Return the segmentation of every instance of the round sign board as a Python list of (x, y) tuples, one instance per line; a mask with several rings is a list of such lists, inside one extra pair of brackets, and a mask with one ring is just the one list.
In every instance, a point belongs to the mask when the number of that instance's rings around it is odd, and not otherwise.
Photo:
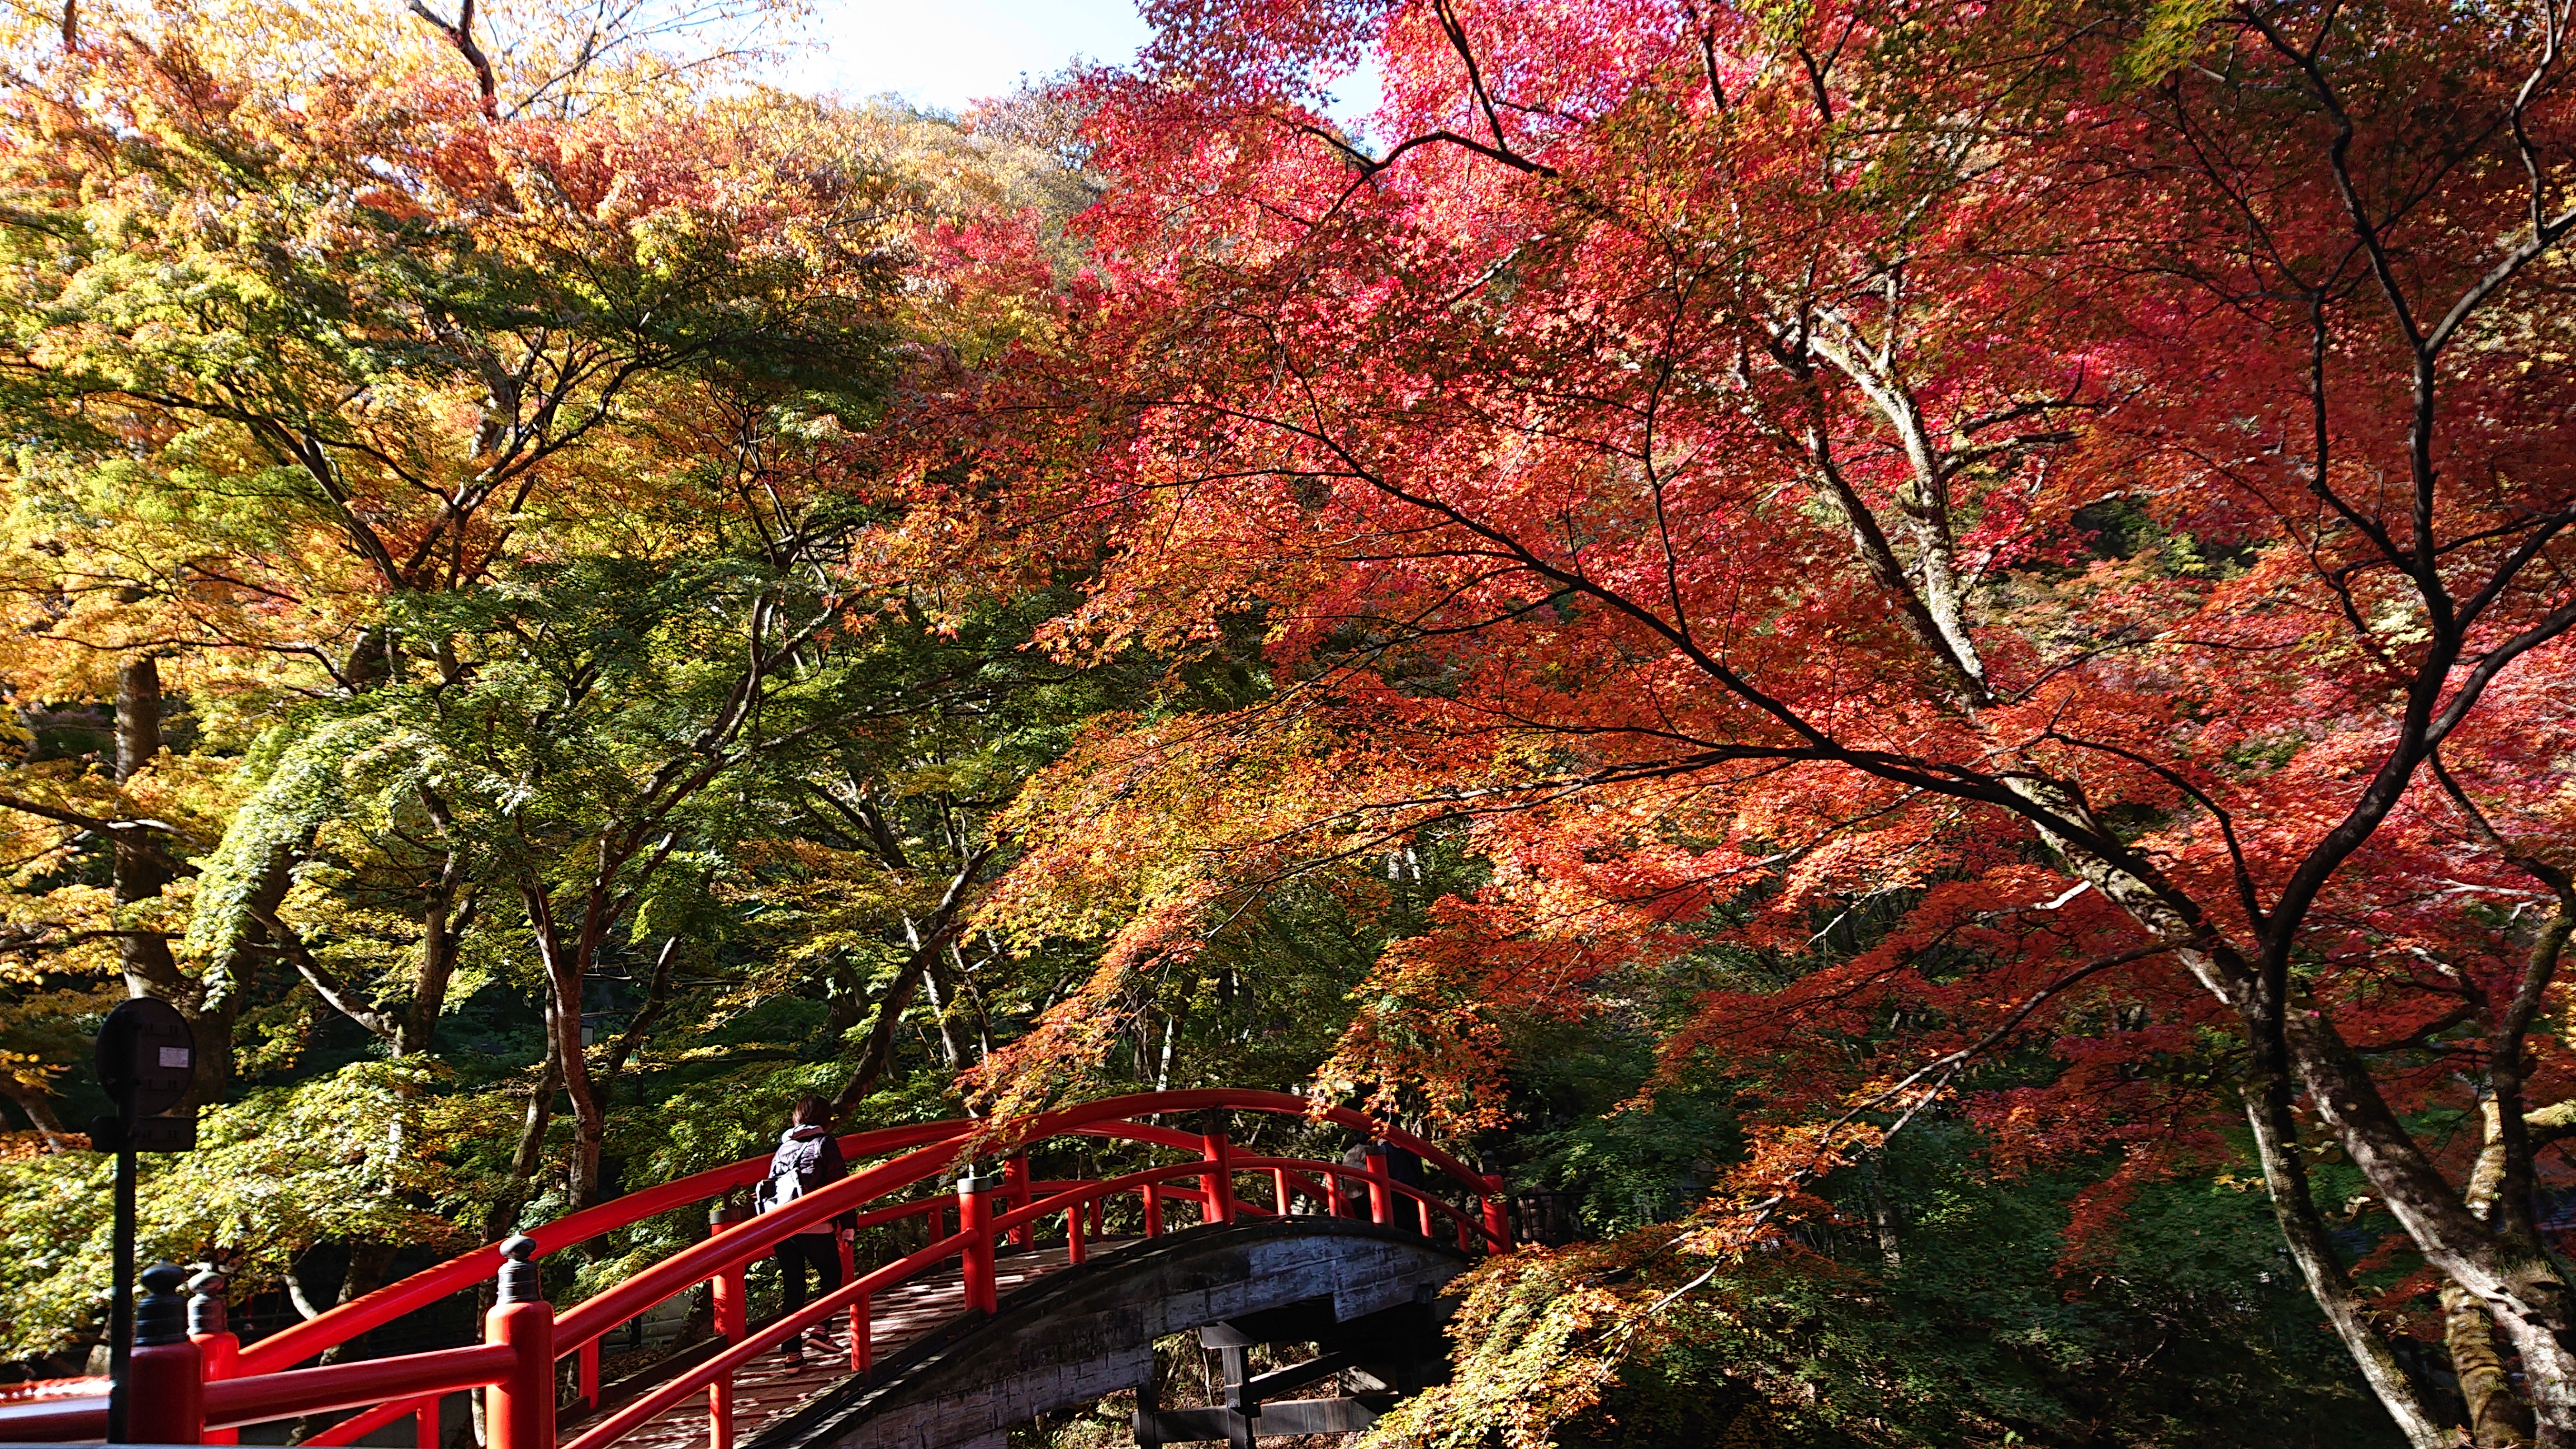
[(166, 1001), (148, 997), (125, 1000), (110, 1013), (96, 1040), (96, 1062), (99, 1079), (109, 1097), (136, 1117), (156, 1116), (179, 1102), (186, 1094), (195, 1070), (194, 1035), (180, 1013)]

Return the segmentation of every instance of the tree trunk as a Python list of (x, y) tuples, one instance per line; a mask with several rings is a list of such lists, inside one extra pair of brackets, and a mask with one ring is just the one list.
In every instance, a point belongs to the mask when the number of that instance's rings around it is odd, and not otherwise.
[[(2514, 1391), (2509, 1368), (2497, 1345), (2494, 1319), (2472, 1294), (2457, 1283), (2445, 1282), (2438, 1294), (2444, 1315), (2444, 1340), (2461, 1388), (2474, 1449), (2504, 1449), (2531, 1444), (2535, 1426), (2532, 1414)], [(2491, 1094), (2481, 1102), (2483, 1139), (2463, 1201), (2481, 1219), (2489, 1219), (2497, 1191), (2507, 1172), (2502, 1103)]]
[(398, 1024), (392, 1052), (398, 1056), (425, 1054), (433, 1049), (437, 1024), (459, 959), (462, 938), (473, 917), (476, 901), (468, 894), (460, 907), (457, 900), (461, 857), (452, 851), (445, 862), (440, 880), (430, 888), (422, 906), (423, 935), (413, 996)]
[(544, 1063), (524, 1111), (521, 1130), (510, 1169), (508, 1184), (487, 1209), (483, 1234), (487, 1241), (498, 1241), (514, 1232), (520, 1213), (531, 1194), (532, 1183), (543, 1161), (543, 1150), (561, 1080), (556, 1034), (553, 1030), (551, 992), (543, 1007), (548, 1019)]
[[(2470, 1210), (2383, 1097), (2369, 1071), (2322, 1013), (2292, 1006), (2287, 961), (2321, 882), (2350, 851), (2351, 839), (2309, 857), (2322, 872), (2285, 893), (2267, 921), (2260, 907), (2247, 910), (2265, 940), (2248, 955), (2238, 955), (2195, 902), (2134, 855), (2122, 853), (2084, 812), (2079, 791), (2016, 774), (2001, 781), (2039, 810), (2026, 813), (2067, 866), (2176, 952), (2206, 988), (2241, 1015), (2254, 1059), (2247, 1104), (2281, 1224), (2319, 1302), (2410, 1439), (2422, 1444), (2432, 1429), (2376, 1338), (2353, 1312), (2350, 1286), (2324, 1237), (2298, 1163), (2291, 1093), (2301, 1091), (2427, 1260), (2519, 1352), (2541, 1444), (2576, 1444), (2576, 1312), (2568, 1281), (2527, 1228), (2526, 1192), (2509, 1188), (2495, 1223)], [(1891, 514), (1915, 546), (1911, 560), (1899, 558), (1870, 506), (1844, 479), (1829, 430), (1810, 420), (1780, 423), (1782, 437), (1799, 432), (1819, 492), (1845, 516), (1855, 552), (1973, 715), (1992, 697), (1966, 618), (1943, 489), (1960, 456), (1934, 442), (1906, 380), (1891, 364), (1894, 332), (1873, 350), (1828, 320), (1799, 336), (1803, 349), (1857, 386), (1901, 442), (1910, 477)], [(2409, 691), (2408, 742), (2388, 758), (2350, 822), (2366, 836), (2399, 800), (2416, 765), (2437, 746), (2429, 715), (2462, 640), (2437, 638)], [(2411, 467), (2422, 496), (2432, 497), (2432, 354), (2407, 325), (2417, 350), (2419, 416), (2407, 428)], [(2490, 1073), (2520, 1144), (2519, 1028), (2508, 1033)], [(1814, 367), (1792, 358), (1813, 420), (1828, 414)], [(2466, 1312), (2454, 1315), (2464, 1350), (2477, 1355), (2478, 1328)], [(2045, 817), (2077, 823), (2090, 842), (2064, 839)], [(2529, 1155), (2517, 1147), (2503, 1175), (2522, 1181)], [(2532, 1002), (2550, 980), (2546, 972), (2525, 977)], [(2394, 280), (2382, 279), (2401, 311)]]
[(586, 979), (604, 935), (608, 867), (603, 863), (601, 877), (586, 894), (579, 934), (568, 944), (554, 916), (552, 902), (540, 880), (524, 880), (521, 889), (549, 992), (548, 1022), (557, 1077), (575, 1123), (572, 1159), (569, 1164), (569, 1195), (574, 1211), (596, 1203), (600, 1183), (599, 1164), (604, 1141), (604, 1112), (590, 1074), (581, 1035)]
[(561, 1082), (575, 1125), (572, 1161), (569, 1166), (570, 1207), (576, 1211), (599, 1201), (601, 1159), (604, 1147), (605, 1111), (590, 1073), (582, 1037), (582, 1010), (586, 970), (578, 958), (569, 968), (553, 977), (557, 996), (554, 1027), (561, 1061)]
[(995, 848), (990, 844), (968, 855), (924, 925), (928, 928), (917, 935), (917, 944), (887, 988), (857, 1067), (831, 1105), (835, 1120), (845, 1116), (874, 1088), (891, 1059), (897, 1026), (914, 990), (963, 924), (963, 907), (978, 873)]
[(1885, 1274), (1892, 1279), (1902, 1273), (1902, 1253), (1897, 1218), (1893, 1205), (1886, 1196), (1874, 1170), (1866, 1177), (1865, 1184), (1871, 1224)]
[[(152, 996), (170, 1003), (189, 1021), (195, 1041), (195, 1072), (187, 1098), (176, 1110), (183, 1113), (225, 1099), (231, 1073), (235, 995), (211, 977), (207, 982), (192, 981), (179, 970), (166, 938), (157, 934), (128, 934), (117, 937), (120, 965), (130, 997)], [(139, 653), (120, 663), (115, 712), (115, 778), (122, 784), (147, 768), (162, 749), (164, 705), (156, 659)], [(158, 850), (149, 847), (144, 837), (120, 832), (112, 847), (111, 894), (121, 924), (133, 918), (129, 908), (156, 901), (175, 876)]]
[[(934, 954), (924, 967), (921, 984), (931, 1009), (945, 1065), (952, 1074), (958, 1070), (963, 1057), (952, 1024), (948, 1000), (942, 993), (938, 960)], [(923, 947), (923, 940), (916, 924), (907, 913), (904, 922), (909, 947), (918, 953)]]
[(869, 1095), (891, 1061), (897, 1027), (913, 993), (927, 971), (944, 939), (937, 937), (911, 953), (880, 999), (876, 1019), (862, 1049), (859, 1062), (830, 1106), (835, 1121), (845, 1116)]
[[(397, 1247), (391, 1243), (361, 1242), (351, 1245), (351, 1254), (336, 1297), (330, 1305), (314, 1305), (304, 1295), (299, 1282), (292, 1287), (298, 1310), (308, 1320), (341, 1305), (345, 1305), (381, 1286), (386, 1268), (391, 1264)], [(288, 1443), (303, 1444), (328, 1426), (320, 1416), (307, 1415), (293, 1421)], [(325, 1365), (348, 1361), (358, 1344), (354, 1340), (329, 1346), (320, 1353), (317, 1363)]]
[(658, 951), (644, 999), (618, 1038), (610, 1047), (598, 1079), (598, 1091), (603, 1102), (613, 1102), (616, 1083), (634, 1053), (647, 1038), (651, 1028), (666, 1007), (679, 947), (678, 936), (667, 936)]
[(2367, 1180), (2433, 1268), (2482, 1304), (2519, 1357), (2539, 1445), (2576, 1445), (2576, 1324), (2571, 1324), (2569, 1282), (2543, 1250), (2492, 1230), (2435, 1169), (2381, 1094), (2350, 1047), (2320, 1013), (2297, 1009), (2279, 1015), (2302, 1086)]
[(24, 1081), (12, 1076), (0, 1075), (0, 1088), (27, 1117), (32, 1127), (43, 1136), (48, 1152), (61, 1153), (74, 1150), (72, 1137), (53, 1108), (50, 1095), (41, 1085)]
[[(2553, 1423), (2552, 1400), (2566, 1405), (2565, 1438), (2538, 1441), (2576, 1445), (2576, 1360), (2558, 1340), (2567, 1286), (2542, 1253), (2509, 1254), (2425, 1158), (2352, 1051), (2319, 1012), (2291, 1009), (2285, 975), (2266, 975), (2214, 936), (2187, 900), (2164, 884), (2113, 862), (2043, 825), (2039, 832), (2070, 870), (2159, 939), (2174, 944), (2176, 956), (2207, 990), (2238, 1013), (2250, 1046), (2246, 1106), (2280, 1226), (2315, 1300), (2400, 1430), (2420, 1449), (2451, 1442), (2434, 1423), (2388, 1347), (2368, 1322), (2309, 1195), (2289, 1105), (2302, 1088), (2330, 1130), (2432, 1265), (2489, 1308), (2524, 1360), (2539, 1421)], [(2059, 818), (2101, 835), (2079, 798), (2052, 783), (2025, 776), (2009, 782), (2016, 793)], [(2291, 929), (2276, 918), (2272, 931)]]
[(2507, 1449), (2532, 1443), (2533, 1424), (2529, 1409), (2514, 1395), (2509, 1370), (2496, 1343), (2494, 1320), (2476, 1300), (2457, 1284), (2445, 1283), (2438, 1294), (2444, 1315), (2444, 1342), (2459, 1382), (2469, 1422), (2470, 1443), (2478, 1449)]
[[(115, 716), (115, 779), (124, 784), (148, 766), (161, 750), (163, 701), (155, 659), (136, 654), (119, 667)], [(130, 997), (155, 996), (189, 1011), (197, 1004), (191, 986), (178, 970), (166, 939), (156, 935), (130, 934), (118, 938), (118, 949)], [(113, 852), (112, 897), (119, 909), (156, 900), (173, 876), (159, 855), (138, 838), (131, 846), (120, 836)]]
[(2413, 1449), (2442, 1449), (2454, 1442), (2424, 1407), (2413, 1382), (2380, 1332), (2370, 1322), (2314, 1203), (2297, 1146), (2287, 1081), (2277, 1067), (2245, 1087), (2245, 1108), (2282, 1236), (2312, 1295), (2372, 1389)]
[[(949, 1015), (947, 1004), (940, 993), (938, 964), (934, 958), (925, 968), (922, 985), (933, 1013), (945, 1066), (952, 1074), (960, 1068), (962, 1057)], [(913, 934), (913, 945), (918, 949), (918, 934)]]
[(115, 713), (116, 779), (124, 782), (150, 763), (162, 748), (163, 699), (155, 657), (140, 653), (120, 665)]
[[(396, 1251), (396, 1244), (362, 1241), (351, 1245), (350, 1255), (336, 1296), (331, 1304), (323, 1306), (324, 1311), (349, 1303), (381, 1286)], [(356, 1343), (352, 1341), (333, 1345), (322, 1352), (318, 1361), (325, 1364), (345, 1361)], [(316, 1420), (299, 1420), (299, 1440), (322, 1427)]]

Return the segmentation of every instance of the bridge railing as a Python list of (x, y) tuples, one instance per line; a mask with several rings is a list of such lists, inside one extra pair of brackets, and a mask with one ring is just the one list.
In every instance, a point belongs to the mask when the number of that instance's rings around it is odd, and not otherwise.
[[(142, 1443), (233, 1442), (238, 1426), (313, 1413), (363, 1409), (306, 1442), (343, 1445), (405, 1416), (418, 1418), (423, 1449), (436, 1444), (439, 1397), (460, 1390), (485, 1390), (490, 1449), (556, 1449), (558, 1361), (572, 1358), (576, 1410), (598, 1410), (600, 1339), (620, 1325), (702, 1284), (711, 1285), (716, 1333), (728, 1347), (585, 1427), (565, 1449), (599, 1449), (697, 1394), (708, 1398), (711, 1449), (730, 1449), (733, 1375), (764, 1351), (847, 1311), (852, 1371), (869, 1369), (872, 1297), (957, 1259), (965, 1309), (990, 1313), (998, 1303), (997, 1250), (1033, 1247), (1042, 1222), (1061, 1216), (1067, 1259), (1077, 1263), (1105, 1230), (1110, 1199), (1135, 1194), (1145, 1235), (1166, 1232), (1171, 1202), (1190, 1202), (1202, 1224), (1290, 1212), (1298, 1195), (1336, 1217), (1351, 1212), (1437, 1238), (1446, 1226), (1461, 1249), (1510, 1250), (1501, 1179), (1475, 1173), (1431, 1144), (1345, 1109), (1322, 1110), (1291, 1094), (1214, 1089), (1117, 1097), (1040, 1115), (1013, 1132), (1001, 1176), (959, 1178), (953, 1204), (945, 1192), (866, 1207), (941, 1179), (994, 1124), (968, 1119), (855, 1133), (840, 1139), (851, 1160), (885, 1159), (756, 1218), (717, 1213), (707, 1237), (559, 1314), (539, 1299), (535, 1258), (693, 1204), (728, 1199), (764, 1176), (768, 1158), (755, 1158), (634, 1193), (440, 1264), (245, 1348), (223, 1330), (219, 1299), (176, 1342), (138, 1347), (129, 1436)], [(849, 1211), (865, 1226), (925, 1217), (927, 1245), (860, 1275), (843, 1243), (843, 1285), (793, 1314), (748, 1324), (746, 1271), (787, 1239)], [(305, 1368), (291, 1365), (497, 1275), (502, 1287), (479, 1346)], [(1256, 1112), (1330, 1120), (1374, 1142), (1362, 1164), (1239, 1154), (1224, 1130), (1193, 1134), (1143, 1118), (1210, 1111)], [(1032, 1181), (1026, 1148), (1062, 1136), (1105, 1137), (1181, 1151), (1193, 1158), (1098, 1180)], [(103, 1395), (0, 1402), (0, 1442), (90, 1438), (104, 1432)], [(1448, 1201), (1429, 1183), (1400, 1182), (1389, 1173), (1386, 1147), (1410, 1151), (1479, 1209), (1474, 1214)], [(1237, 1196), (1239, 1175), (1267, 1176), (1272, 1200), (1268, 1208)]]

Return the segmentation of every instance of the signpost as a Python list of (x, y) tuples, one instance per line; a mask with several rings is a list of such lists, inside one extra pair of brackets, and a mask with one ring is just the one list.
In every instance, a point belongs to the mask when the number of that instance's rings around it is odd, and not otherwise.
[(134, 1311), (135, 1192), (137, 1151), (188, 1151), (195, 1146), (195, 1118), (162, 1116), (185, 1097), (195, 1072), (195, 1043), (186, 1019), (166, 1001), (148, 997), (125, 1000), (110, 1013), (97, 1036), (95, 1060), (99, 1082), (118, 1111), (92, 1120), (92, 1148), (116, 1151), (113, 1266), (114, 1283), (110, 1332), (111, 1391), (106, 1439), (111, 1444), (125, 1442)]

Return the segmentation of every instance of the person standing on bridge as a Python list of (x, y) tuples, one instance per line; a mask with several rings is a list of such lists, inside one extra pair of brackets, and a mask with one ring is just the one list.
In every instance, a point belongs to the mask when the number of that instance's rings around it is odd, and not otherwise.
[[(792, 1108), (790, 1127), (783, 1133), (757, 1195), (760, 1212), (775, 1211), (848, 1174), (844, 1156), (830, 1129), (830, 1109), (822, 1098), (807, 1095)], [(794, 1314), (808, 1302), (805, 1270), (810, 1266), (820, 1281), (819, 1293), (828, 1294), (841, 1285), (840, 1243), (854, 1238), (855, 1210), (813, 1224), (780, 1241), (775, 1254), (782, 1279), (782, 1313)], [(818, 1326), (806, 1336), (790, 1336), (781, 1347), (790, 1366), (801, 1366), (804, 1347), (830, 1353), (829, 1330)]]
[[(1367, 1156), (1372, 1153), (1384, 1153), (1389, 1182), (1400, 1187), (1426, 1188), (1427, 1184), (1420, 1155), (1389, 1142), (1356, 1144), (1344, 1153), (1343, 1164), (1357, 1172), (1367, 1172)], [(1391, 1189), (1389, 1206), (1394, 1225), (1410, 1231), (1420, 1231), (1418, 1199)], [(1364, 1219), (1371, 1215), (1370, 1189), (1364, 1184), (1347, 1178), (1340, 1180), (1347, 1214)]]

